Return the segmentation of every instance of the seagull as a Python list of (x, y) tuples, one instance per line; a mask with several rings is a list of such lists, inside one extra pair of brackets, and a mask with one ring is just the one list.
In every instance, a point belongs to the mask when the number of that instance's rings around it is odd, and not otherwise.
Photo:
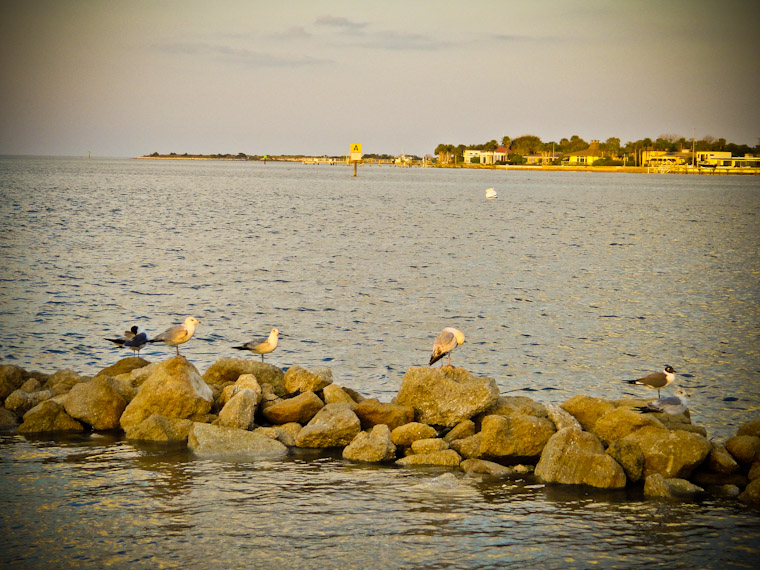
[(433, 352), (429, 361), (429, 365), (433, 364), (444, 356), (448, 356), (448, 365), (451, 366), (450, 357), (450, 352), (465, 342), (465, 337), (463, 333), (456, 328), (446, 327), (441, 332), (436, 338), (434, 342)]
[(670, 414), (674, 415), (684, 413), (688, 408), (687, 392), (682, 388), (678, 388), (673, 396), (662, 398), (648, 403), (644, 406), (637, 407), (633, 408), (643, 413), (656, 412)]
[(675, 378), (676, 371), (670, 366), (667, 364), (662, 372), (653, 373), (641, 378), (634, 380), (626, 380), (626, 382), (630, 384), (641, 385), (649, 389), (657, 389), (659, 398), (660, 394), (660, 390), (673, 382)]
[(280, 333), (277, 328), (273, 328), (267, 338), (256, 339), (248, 342), (241, 346), (235, 346), (234, 349), (241, 350), (248, 350), (255, 354), (261, 354), (262, 363), (264, 360), (264, 354), (270, 353), (276, 349)]
[(179, 354), (178, 345), (186, 342), (191, 339), (194, 333), (196, 324), (200, 324), (200, 321), (193, 317), (187, 317), (183, 324), (171, 327), (147, 342), (162, 342), (171, 346), (175, 346), (177, 357)]
[(138, 353), (147, 342), (147, 334), (144, 332), (138, 333), (138, 326), (132, 326), (130, 330), (124, 332), (123, 337), (117, 338), (107, 338), (107, 340), (121, 347), (128, 347), (134, 352)]

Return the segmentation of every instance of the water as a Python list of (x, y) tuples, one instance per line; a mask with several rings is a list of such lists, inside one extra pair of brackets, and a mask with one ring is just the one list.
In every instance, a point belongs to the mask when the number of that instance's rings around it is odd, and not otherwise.
[[(757, 415), (760, 402), (760, 256), (760, 181), (756, 178), (378, 168), (361, 168), (357, 179), (344, 167), (219, 162), (0, 158), (0, 362), (49, 373), (66, 367), (89, 376), (127, 354), (103, 341), (136, 323), (153, 335), (193, 314), (202, 320), (194, 338), (180, 349), (203, 373), (217, 358), (241, 355), (231, 347), (278, 328), (288, 335), (268, 360), (280, 366), (330, 366), (337, 383), (390, 402), (407, 367), (427, 363), (435, 334), (448, 324), (463, 329), (469, 341), (453, 354), (453, 363), (495, 378), (501, 390), (559, 404), (576, 393), (613, 398), (642, 392), (622, 382), (671, 363), (691, 396), (692, 418), (720, 441)], [(531, 480), (495, 483), (441, 479), (441, 472), (355, 466), (329, 456), (294, 456), (284, 461), (241, 464), (196, 460), (185, 451), (142, 447), (99, 435), (52, 441), (4, 435), (2, 442), (2, 560), (29, 567), (68, 559), (84, 566), (289, 567), (545, 567), (718, 566), (749, 567), (757, 560), (760, 518), (732, 500), (669, 504), (645, 501), (632, 490), (611, 494), (538, 486)], [(142, 353), (153, 362), (172, 356), (174, 349), (155, 344)], [(498, 189), (498, 200), (484, 200), (487, 187)]]

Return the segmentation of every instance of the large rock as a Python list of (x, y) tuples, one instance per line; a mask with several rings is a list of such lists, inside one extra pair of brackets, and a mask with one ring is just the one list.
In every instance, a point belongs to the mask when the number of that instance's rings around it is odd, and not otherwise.
[(203, 380), (210, 385), (223, 385), (230, 382), (234, 382), (243, 374), (253, 374), (261, 385), (267, 383), (273, 386), (277, 394), (281, 396), (287, 393), (284, 384), (284, 374), (282, 370), (273, 365), (256, 360), (248, 360), (236, 358), (222, 358), (211, 365), (203, 375)]
[(682, 498), (690, 498), (704, 491), (701, 487), (695, 485), (687, 480), (678, 478), (664, 478), (659, 472), (648, 476), (645, 480), (644, 489), (645, 496), (652, 497), (675, 499)]
[(739, 471), (740, 467), (739, 465), (723, 445), (716, 442), (711, 442), (711, 450), (709, 455), (705, 464), (708, 470), (714, 473), (731, 474)]
[(760, 455), (760, 437), (751, 435), (738, 435), (726, 440), (725, 447), (734, 459), (742, 464), (749, 465)]
[(736, 435), (744, 435), (760, 437), (760, 418), (755, 420), (748, 422), (739, 427)]
[(394, 444), (398, 446), (408, 447), (416, 440), (434, 437), (436, 436), (436, 430), (432, 426), (417, 422), (411, 422), (404, 425), (394, 428), (391, 433), (391, 439)]
[(54, 400), (46, 400), (30, 410), (24, 415), (23, 422), (18, 428), (19, 433), (67, 432), (80, 432), (85, 430), (82, 424), (69, 416), (66, 412), (63, 406)]
[(353, 407), (354, 411), (361, 421), (362, 429), (369, 429), (376, 425), (383, 424), (387, 425), (391, 431), (398, 427), (412, 422), (414, 418), (414, 409), (409, 406), (385, 403), (380, 403), (376, 398), (364, 400)]
[(612, 489), (626, 487), (626, 478), (623, 468), (611, 457), (605, 453), (602, 443), (594, 434), (571, 428), (564, 428), (552, 436), (545, 447), (535, 470), (535, 475), (546, 482), (568, 484), (582, 484), (600, 488)]
[(525, 396), (499, 396), (496, 402), (481, 414), (480, 420), (487, 415), (499, 415), (508, 416), (517, 414), (522, 415), (531, 415), (542, 418), (546, 418), (548, 414), (546, 406)]
[(154, 414), (159, 414), (169, 418), (190, 419), (201, 417), (210, 411), (213, 401), (212, 391), (204, 381), (195, 367), (181, 355), (160, 363), (142, 385), (137, 394), (127, 406), (121, 417), (120, 423), (124, 431)]
[(0, 430), (4, 430), (15, 429), (18, 425), (18, 416), (13, 412), (2, 407), (0, 407)]
[(558, 431), (567, 427), (581, 430), (582, 427), (576, 418), (568, 412), (556, 405), (552, 404), (548, 404), (546, 407), (548, 417), (555, 425), (555, 429)]
[(646, 426), (651, 426), (665, 429), (661, 422), (654, 418), (654, 414), (643, 414), (625, 407), (619, 407), (609, 412), (597, 420), (590, 431), (599, 437), (603, 444), (607, 446), (613, 442), (623, 438), (628, 435)]
[(127, 439), (168, 443), (186, 442), (188, 440), (189, 432), (194, 423), (188, 419), (173, 419), (157, 414), (153, 414), (138, 424), (129, 427), (125, 433)]
[(310, 421), (324, 405), (321, 399), (313, 392), (304, 392), (295, 397), (282, 400), (277, 400), (272, 403), (266, 403), (266, 395), (262, 406), (262, 412), (265, 418), (270, 422), (278, 425), (295, 422), (303, 425)]
[(449, 449), (447, 450), (422, 454), (415, 454), (404, 457), (396, 461), (396, 464), (402, 466), (447, 466), (454, 467), (459, 466), (462, 460), (461, 456), (454, 450)]
[(333, 403), (344, 403), (352, 405), (356, 405), (356, 401), (352, 397), (348, 391), (335, 384), (330, 384), (323, 389), (322, 393), (326, 404)]
[(284, 376), (284, 382), (286, 393), (290, 394), (296, 392), (304, 392), (308, 391), (317, 392), (323, 389), (333, 383), (332, 372), (329, 368), (321, 367), (311, 371), (296, 365), (288, 369)]
[(222, 409), (219, 413), (219, 425), (229, 427), (246, 430), (254, 429), (255, 424), (255, 415), (258, 407), (259, 395), (253, 390), (249, 388), (242, 388), (235, 393)]
[(644, 455), (644, 478), (659, 472), (664, 478), (688, 478), (695, 469), (703, 462), (710, 452), (712, 446), (705, 438), (699, 435), (679, 430), (669, 430), (651, 426), (644, 427), (625, 437), (624, 440), (631, 441), (638, 444)]
[(255, 432), (195, 422), (190, 429), (188, 440), (188, 447), (197, 455), (228, 459), (252, 460), (277, 458), (287, 454), (287, 447), (278, 441)]
[(396, 459), (396, 447), (391, 440), (391, 432), (388, 426), (384, 424), (377, 424), (369, 431), (363, 431), (356, 435), (349, 445), (344, 448), (342, 455), (344, 459), (367, 462), (380, 462), (392, 460)]
[(20, 388), (24, 382), (27, 376), (25, 370), (15, 365), (0, 365), (0, 400), (6, 398), (14, 391)]
[[(245, 388), (253, 390), (257, 395), (257, 405), (263, 400), (263, 390), (256, 378), (253, 374), (243, 374), (234, 382), (236, 383), (226, 385), (222, 390), (216, 402), (219, 408), (223, 408), (236, 393)], [(213, 386), (218, 387), (218, 385)]]
[(296, 438), (296, 446), (304, 448), (321, 448), (344, 447), (350, 444), (361, 430), (361, 425), (359, 419), (348, 404), (328, 404), (323, 407), (301, 430)]
[(621, 439), (613, 442), (605, 451), (609, 455), (623, 467), (628, 481), (635, 483), (642, 479), (644, 467), (644, 455), (637, 443)]
[(470, 420), (464, 420), (458, 424), (443, 436), (444, 440), (450, 443), (456, 440), (473, 436), (477, 431), (475, 423)]
[(58, 371), (48, 377), (43, 387), (52, 391), (54, 396), (55, 396), (67, 393), (74, 385), (85, 380), (79, 374), (72, 370), (67, 369)]
[(112, 365), (103, 369), (96, 374), (96, 377), (103, 375), (113, 377), (125, 374), (129, 374), (135, 370), (148, 366), (150, 362), (140, 357), (133, 356), (121, 359)]
[(750, 482), (742, 493), (738, 497), (739, 500), (744, 503), (756, 507), (760, 507), (760, 477)]
[(520, 413), (515, 413), (509, 416), (493, 415), (487, 416), (483, 419), (481, 429), (482, 439), (480, 453), (481, 457), (497, 458), (509, 462), (517, 462), (537, 459), (541, 454), (544, 447), (555, 432), (554, 424), (548, 419)]
[(460, 468), (468, 474), (473, 474), (486, 475), (499, 478), (507, 477), (516, 474), (515, 470), (490, 461), (473, 458), (463, 460), (460, 464)]
[(96, 430), (108, 430), (120, 428), (120, 418), (127, 405), (127, 401), (120, 395), (115, 386), (115, 380), (107, 376), (97, 376), (91, 380), (74, 385), (65, 397), (64, 406), (67, 413), (73, 418), (91, 426)]
[(445, 440), (438, 438), (429, 438), (414, 441), (411, 446), (411, 453), (416, 454), (433, 453), (431, 452), (443, 451), (450, 448), (449, 444)]
[(29, 392), (20, 388), (12, 392), (6, 399), (5, 404), (5, 408), (22, 417), (28, 411), (40, 403), (51, 398), (53, 395), (51, 390), (41, 390), (34, 392)]
[(296, 447), (296, 438), (303, 426), (294, 422), (281, 425), (263, 427), (259, 427), (252, 431), (279, 441), (288, 447)]
[(466, 459), (475, 458), (479, 458), (481, 454), (481, 447), (483, 439), (482, 432), (479, 432), (471, 436), (454, 440), (450, 442), (450, 447), (457, 452), (461, 456)]
[(584, 430), (588, 431), (592, 431), (597, 421), (607, 414), (615, 409), (615, 405), (603, 399), (591, 397), (583, 395), (576, 395), (560, 405), (561, 408), (569, 413), (578, 420)]
[(433, 425), (439, 425), (451, 427), (462, 421), (470, 418), (494, 405), (498, 401), (499, 393), (495, 380), (488, 377), (475, 377), (463, 368), (440, 367), (436, 368), (412, 367), (404, 374), (401, 387), (393, 403), (414, 407), (416, 421)]

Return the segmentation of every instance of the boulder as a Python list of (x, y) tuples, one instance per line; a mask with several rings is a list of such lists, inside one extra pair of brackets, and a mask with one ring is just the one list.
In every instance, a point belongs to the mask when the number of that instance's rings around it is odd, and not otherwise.
[(135, 370), (148, 366), (150, 362), (140, 357), (133, 356), (131, 357), (123, 358), (112, 365), (103, 369), (96, 374), (96, 377), (103, 375), (113, 377), (125, 374), (129, 374)]
[(709, 471), (716, 473), (729, 474), (739, 471), (740, 467), (738, 463), (734, 459), (724, 446), (716, 442), (711, 442), (711, 451), (705, 463), (705, 465)]
[(409, 406), (385, 403), (381, 403), (376, 399), (365, 399), (353, 407), (354, 411), (361, 421), (362, 429), (369, 429), (376, 425), (383, 424), (387, 425), (391, 431), (398, 427), (409, 423), (414, 420), (414, 409)]
[(53, 397), (52, 390), (40, 390), (36, 392), (28, 392), (22, 389), (17, 389), (10, 394), (6, 399), (5, 404), (5, 408), (13, 412), (18, 416), (22, 416), (28, 411), (40, 403)]
[(479, 432), (471, 436), (454, 440), (450, 442), (450, 448), (453, 449), (464, 458), (479, 458), (481, 454), (481, 447), (483, 439), (482, 433)]
[(421, 454), (442, 451), (449, 449), (449, 445), (445, 440), (438, 438), (428, 438), (414, 441), (411, 446), (411, 452), (415, 454)]
[(295, 422), (303, 425), (310, 421), (324, 405), (321, 399), (313, 392), (304, 392), (290, 399), (278, 400), (268, 404), (265, 399), (262, 405), (262, 411), (265, 418), (273, 424), (283, 424)]
[(133, 388), (139, 388), (162, 363), (160, 362), (154, 362), (142, 367), (132, 369), (131, 371), (113, 376), (115, 380), (119, 381), (125, 385), (128, 385)]
[(582, 484), (599, 488), (612, 489), (626, 487), (626, 476), (622, 467), (611, 457), (604, 452), (604, 447), (596, 435), (571, 428), (564, 428), (553, 435), (547, 443), (535, 468), (535, 475), (547, 483)]
[(296, 441), (297, 447), (314, 448), (321, 448), (344, 447), (350, 444), (361, 430), (361, 425), (359, 419), (348, 404), (327, 404), (299, 431)]
[(218, 424), (225, 427), (229, 427), (246, 430), (250, 430), (254, 428), (255, 423), (254, 418), (257, 410), (259, 398), (259, 394), (252, 389), (245, 387), (236, 392), (225, 405), (219, 413)]
[(726, 485), (734, 485), (743, 490), (749, 482), (748, 478), (739, 473), (725, 474), (712, 472), (706, 469), (703, 463), (689, 478), (692, 482), (703, 487)]
[(684, 479), (678, 478), (665, 478), (661, 473), (656, 473), (646, 477), (644, 487), (644, 494), (648, 497), (671, 498), (689, 498), (705, 491), (704, 489)]
[(188, 446), (196, 455), (226, 459), (252, 460), (277, 458), (287, 455), (287, 447), (280, 442), (255, 432), (195, 422), (189, 431)]
[(391, 432), (388, 426), (384, 424), (377, 424), (369, 431), (363, 431), (356, 435), (349, 445), (344, 448), (342, 455), (344, 459), (356, 461), (371, 462), (380, 462), (392, 460), (396, 458), (396, 447), (391, 440)]
[(0, 407), (0, 430), (4, 430), (15, 429), (18, 425), (18, 416), (13, 412), (2, 407)]
[(547, 409), (544, 405), (525, 396), (499, 396), (496, 402), (481, 414), (478, 419), (481, 420), (488, 415), (498, 415), (509, 416), (514, 414), (531, 415), (541, 418), (546, 418), (548, 415)]
[(546, 409), (548, 418), (554, 423), (556, 431), (558, 431), (567, 427), (578, 429), (582, 429), (582, 427), (576, 418), (568, 412), (556, 405), (552, 404), (547, 404)]
[(760, 478), (760, 458), (758, 458), (751, 465), (747, 476), (750, 481)]
[(474, 422), (470, 420), (463, 420), (443, 436), (443, 439), (450, 443), (455, 440), (470, 437), (476, 433), (476, 426)]
[(357, 404), (348, 392), (336, 384), (329, 384), (323, 388), (323, 396), (326, 404), (335, 403), (344, 403), (352, 405)]
[(436, 430), (431, 426), (417, 422), (411, 422), (404, 425), (394, 428), (391, 433), (391, 440), (395, 445), (400, 446), (409, 447), (415, 440), (436, 437)]
[(468, 474), (473, 474), (486, 475), (499, 478), (509, 477), (517, 473), (512, 469), (496, 463), (476, 458), (464, 459), (460, 464), (460, 468)]
[(28, 378), (20, 387), (20, 389), (30, 393), (32, 392), (36, 392), (42, 389), (42, 383), (38, 379), (34, 378)]
[(51, 390), (54, 396), (55, 396), (67, 393), (74, 385), (85, 380), (80, 375), (73, 371), (68, 369), (55, 372), (55, 373), (48, 377), (44, 385), (45, 388)]
[(268, 427), (259, 427), (252, 431), (279, 441), (288, 447), (295, 447), (296, 438), (303, 426), (294, 422), (281, 425)]
[(487, 416), (483, 419), (481, 429), (482, 438), (480, 456), (485, 457), (497, 458), (512, 462), (537, 459), (541, 454), (544, 447), (555, 432), (554, 424), (548, 419), (520, 413), (515, 413), (509, 416), (493, 415)]
[(263, 400), (263, 391), (255, 376), (251, 374), (243, 374), (234, 382), (236, 383), (224, 386), (217, 401), (218, 407), (223, 408), (236, 393), (244, 388), (252, 389), (257, 395), (257, 405)]
[(115, 388), (115, 382), (110, 376), (100, 375), (91, 380), (74, 385), (65, 397), (64, 406), (67, 413), (73, 418), (91, 426), (96, 430), (108, 430), (120, 428), (120, 417), (127, 406), (127, 402)]
[(751, 464), (760, 454), (760, 437), (751, 435), (737, 435), (727, 440), (725, 444), (726, 449), (736, 461), (742, 464), (747, 465)]
[(125, 433), (126, 438), (132, 440), (151, 441), (165, 443), (172, 443), (185, 442), (188, 440), (189, 432), (193, 424), (193, 420), (185, 419), (168, 418), (162, 415), (157, 414), (153, 414), (138, 424), (130, 426)]
[(560, 408), (571, 414), (581, 425), (584, 430), (588, 431), (592, 431), (597, 421), (605, 415), (615, 409), (615, 405), (603, 399), (591, 397), (583, 395), (576, 395), (560, 405)]
[(647, 426), (640, 429), (623, 438), (638, 444), (644, 455), (644, 478), (658, 472), (666, 478), (688, 478), (697, 467), (705, 460), (711, 449), (710, 443), (703, 437), (699, 435), (679, 430), (667, 430), (660, 427)]
[(192, 419), (205, 415), (210, 411), (213, 400), (212, 391), (204, 381), (195, 367), (181, 355), (160, 363), (141, 386), (137, 394), (126, 407), (120, 419), (120, 424), (125, 431), (130, 427), (138, 424), (153, 414), (159, 414), (169, 418)]
[(429, 424), (451, 427), (484, 411), (496, 403), (499, 396), (498, 388), (494, 379), (487, 377), (475, 377), (463, 368), (441, 367), (436, 368), (412, 367), (404, 374), (401, 387), (393, 403), (414, 407), (416, 421)]
[(304, 392), (308, 391), (317, 392), (323, 389), (333, 383), (332, 372), (329, 368), (321, 367), (311, 371), (296, 365), (288, 369), (284, 376), (284, 382), (286, 393)]
[(750, 482), (738, 497), (739, 500), (744, 503), (754, 507), (760, 507), (760, 477)]
[(456, 467), (461, 463), (462, 459), (456, 451), (450, 449), (446, 450), (429, 453), (408, 455), (396, 461), (396, 464), (402, 466), (443, 466)]
[(611, 443), (605, 452), (623, 467), (628, 481), (635, 483), (641, 480), (643, 474), (644, 462), (644, 455), (640, 447), (636, 443), (625, 440), (618, 440)]
[(743, 435), (753, 436), (760, 437), (760, 417), (758, 419), (748, 422), (739, 427), (736, 434), (740, 436)]
[(42, 402), (27, 412), (23, 418), (23, 422), (18, 428), (18, 433), (68, 432), (81, 432), (85, 430), (82, 424), (69, 416), (62, 405), (51, 399)]
[(281, 396), (287, 393), (284, 384), (284, 372), (276, 366), (260, 361), (235, 358), (223, 358), (218, 360), (209, 367), (203, 375), (203, 380), (210, 385), (223, 385), (229, 382), (235, 382), (243, 374), (253, 374), (260, 385), (267, 383), (272, 385), (276, 394)]
[(25, 370), (15, 365), (0, 365), (0, 400), (7, 398), (12, 392), (20, 388), (25, 381), (27, 377)]
[(648, 413), (644, 414), (625, 407), (619, 407), (612, 410), (597, 420), (592, 429), (588, 430), (597, 435), (604, 445), (606, 446), (646, 426), (651, 426), (656, 428), (665, 429), (662, 423), (653, 417), (655, 414)]

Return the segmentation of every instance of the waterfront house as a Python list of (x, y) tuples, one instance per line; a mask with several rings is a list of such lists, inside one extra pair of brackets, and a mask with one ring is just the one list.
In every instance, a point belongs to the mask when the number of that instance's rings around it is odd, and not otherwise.
[(507, 157), (507, 149), (501, 146), (492, 151), (487, 151), (471, 149), (466, 149), (463, 154), (464, 163), (469, 164), (476, 163), (483, 164), (488, 164), (492, 165), (497, 163), (506, 161)]
[(563, 157), (561, 163), (565, 166), (583, 166), (592, 165), (597, 160), (603, 158), (603, 152), (599, 146), (599, 140), (593, 140), (587, 149), (569, 153)]

